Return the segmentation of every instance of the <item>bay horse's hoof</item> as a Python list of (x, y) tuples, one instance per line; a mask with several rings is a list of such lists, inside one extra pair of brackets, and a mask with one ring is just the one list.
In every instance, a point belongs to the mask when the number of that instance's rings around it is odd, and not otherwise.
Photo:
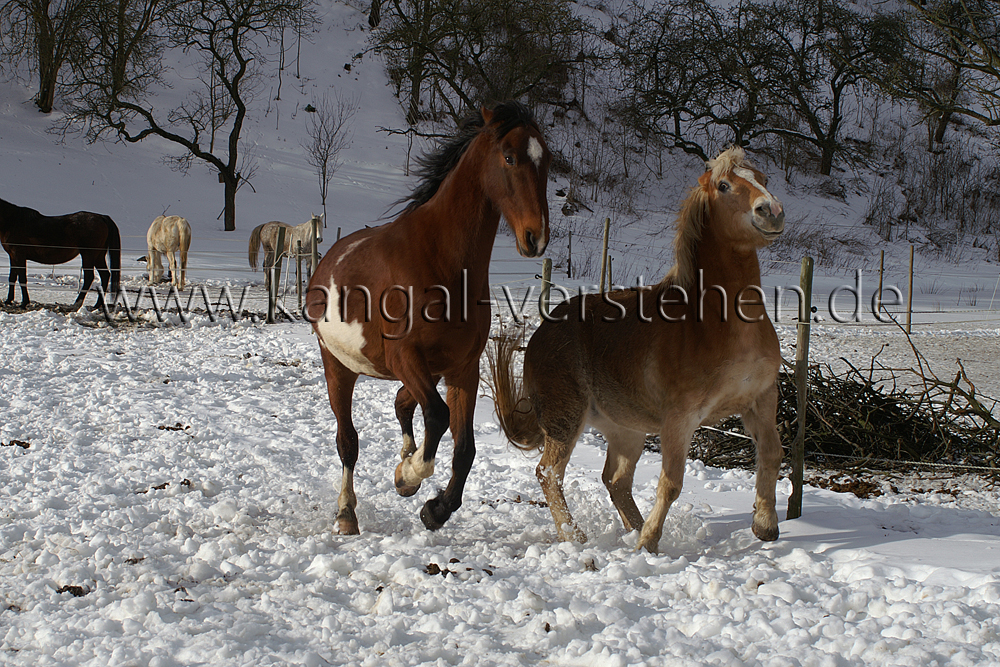
[(343, 535), (359, 535), (360, 533), (356, 515), (352, 508), (347, 508), (341, 509), (337, 516), (337, 522), (338, 526), (337, 533)]
[(448, 509), (439, 498), (434, 498), (427, 501), (422, 508), (419, 515), (426, 528), (432, 531), (435, 531), (441, 528), (451, 516), (452, 510)]
[(404, 480), (402, 472), (403, 462), (402, 462), (396, 467), (394, 477), (396, 490), (399, 495), (405, 497), (410, 497), (417, 493), (420, 487), (420, 484), (414, 485), (407, 485)]

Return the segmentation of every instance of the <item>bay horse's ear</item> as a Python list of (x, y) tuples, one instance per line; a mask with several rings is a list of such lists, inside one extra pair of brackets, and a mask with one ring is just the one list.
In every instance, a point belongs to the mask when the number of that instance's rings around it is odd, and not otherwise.
[(488, 126), (491, 122), (494, 115), (494, 113), (492, 110), (485, 107), (481, 107), (481, 112), (484, 122), (484, 126)]

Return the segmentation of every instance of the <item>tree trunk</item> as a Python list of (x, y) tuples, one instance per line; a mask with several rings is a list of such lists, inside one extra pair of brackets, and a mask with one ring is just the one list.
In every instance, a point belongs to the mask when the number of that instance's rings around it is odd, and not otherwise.
[(223, 173), (224, 185), (224, 207), (224, 231), (235, 231), (235, 216), (236, 194), (237, 184), (235, 176), (229, 173)]
[(828, 176), (831, 174), (834, 155), (834, 147), (830, 146), (822, 146), (821, 159), (819, 169), (820, 175)]
[(37, 49), (39, 89), (36, 99), (36, 104), (42, 113), (48, 113), (52, 111), (59, 67), (56, 56), (55, 39), (49, 26), (40, 26), (37, 41)]
[(936, 131), (935, 129), (933, 140), (935, 144), (939, 144), (943, 143), (944, 136), (948, 125), (952, 116), (952, 111), (945, 111), (940, 114), (937, 120)]

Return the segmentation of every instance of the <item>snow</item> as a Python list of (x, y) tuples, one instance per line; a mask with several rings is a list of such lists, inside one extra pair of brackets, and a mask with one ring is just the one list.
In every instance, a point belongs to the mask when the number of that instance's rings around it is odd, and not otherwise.
[[(186, 325), (175, 314), (107, 325), (97, 313), (0, 312), (0, 635), (0, 665), (594, 665), (1000, 665), (1000, 492), (973, 475), (922, 482), (938, 491), (905, 490), (867, 499), (807, 486), (802, 519), (782, 521), (779, 541), (763, 544), (750, 533), (754, 475), (688, 462), (682, 494), (668, 516), (658, 555), (634, 551), (638, 535), (624, 531), (599, 477), (604, 455), (601, 439), (585, 432), (568, 469), (566, 496), (589, 542), (558, 543), (534, 473), (537, 460), (505, 443), (485, 397), (476, 411), (477, 456), (461, 507), (438, 533), (425, 530), (417, 511), (450, 477), (450, 436), (445, 437), (434, 476), (410, 499), (396, 495), (393, 478), (401, 440), (392, 405), (397, 383), (362, 378), (355, 392), (354, 415), (363, 448), (355, 476), (361, 536), (334, 534), (341, 469), (316, 340), (304, 323), (265, 324), (195, 316)], [(139, 287), (146, 226), (163, 211), (187, 216), (195, 230), (190, 279), (210, 292), (250, 285), (259, 311), (261, 276), (246, 269), (246, 237), (252, 226), (275, 218), (300, 223), (319, 208), (315, 177), (296, 148), (304, 130), (301, 108), (332, 85), (361, 99), (354, 142), (333, 182), (326, 248), (342, 224), (345, 233), (377, 220), (407, 189), (405, 139), (378, 130), (403, 123), (377, 60), (351, 57), (365, 48), (364, 15), (329, 1), (301, 80), (286, 79), (285, 100), (255, 110), (258, 152), (264, 158), (253, 191), (240, 190), (236, 235), (220, 231), (221, 188), (203, 168), (181, 177), (159, 164), (160, 147), (54, 142), (23, 88), (6, 82), (0, 97), (2, 197), (53, 214), (83, 209), (109, 212), (123, 229), (127, 287)], [(943, 297), (928, 286), (913, 339), (944, 377), (960, 356), (982, 392), (1000, 394), (994, 363), (1000, 340), (995, 313), (940, 313)], [(910, 364), (912, 352), (896, 327), (877, 325), (868, 314), (860, 326), (816, 324), (810, 345), (813, 361), (869, 360), (878, 350), (885, 365)], [(499, 236), (493, 258), (497, 292), (536, 283), (537, 262), (519, 262), (509, 237)], [(73, 262), (49, 279), (49, 267), (29, 266), (33, 297), (69, 303), (79, 267)], [(970, 264), (958, 272), (943, 263), (925, 267), (960, 284), (994, 285), (996, 267)], [(645, 513), (654, 498), (659, 460), (645, 453), (636, 474), (635, 499)], [(787, 208), (818, 217), (819, 205), (775, 176), (774, 189)], [(794, 358), (795, 326), (778, 325), (785, 358)], [(789, 264), (767, 284), (797, 284), (798, 265)], [(824, 294), (847, 281), (839, 273), (816, 280)], [(783, 516), (790, 484), (778, 486), (779, 516)]]
[[(567, 498), (590, 539), (586, 544), (558, 543), (533, 472), (536, 461), (504, 443), (484, 398), (477, 411), (477, 458), (462, 507), (439, 533), (425, 530), (417, 517), (420, 506), (450, 475), (446, 441), (434, 476), (413, 499), (399, 497), (392, 486), (400, 439), (393, 409), (394, 382), (359, 381), (353, 408), (363, 448), (356, 476), (362, 536), (334, 535), (340, 469), (317, 345), (303, 324), (206, 323), (195, 326), (94, 326), (94, 318), (38, 311), (1, 317), (0, 441), (29, 443), (0, 447), (0, 657), (12, 665), (358, 664), (379, 665), (936, 664), (1000, 664), (1000, 501), (995, 489), (971, 485), (954, 496), (940, 493), (867, 499), (807, 487), (802, 519), (782, 522), (780, 540), (763, 544), (749, 532), (754, 476), (688, 462), (683, 493), (669, 514), (659, 555), (633, 551), (638, 536), (624, 532), (600, 480), (601, 441), (585, 435), (568, 470)], [(646, 453), (637, 472), (636, 499), (646, 511), (654, 497), (658, 459)], [(783, 508), (790, 486), (782, 480), (777, 491)]]

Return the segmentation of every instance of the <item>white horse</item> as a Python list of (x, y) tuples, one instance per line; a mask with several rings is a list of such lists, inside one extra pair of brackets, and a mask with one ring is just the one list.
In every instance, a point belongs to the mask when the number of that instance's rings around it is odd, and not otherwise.
[[(149, 281), (154, 284), (159, 283), (163, 278), (162, 254), (166, 254), (168, 259), (171, 285), (182, 291), (185, 285), (187, 257), (191, 241), (191, 229), (187, 220), (179, 216), (157, 216), (151, 224), (147, 233), (147, 254), (144, 258), (147, 262)], [(174, 253), (179, 253), (179, 263)]]
[[(265, 285), (269, 287), (270, 283), (270, 270), (276, 263), (279, 257), (294, 257), (300, 241), (303, 255), (309, 259), (310, 270), (314, 271), (311, 254), (313, 227), (316, 223), (317, 244), (322, 242), (322, 216), (313, 214), (307, 222), (293, 227), (283, 222), (273, 221), (259, 225), (252, 231), (249, 241), (249, 264), (252, 269), (257, 270), (259, 248), (263, 247), (264, 251), (263, 266), (265, 273)], [(277, 250), (277, 238), (279, 228), (285, 228), (284, 243), (283, 249)]]

